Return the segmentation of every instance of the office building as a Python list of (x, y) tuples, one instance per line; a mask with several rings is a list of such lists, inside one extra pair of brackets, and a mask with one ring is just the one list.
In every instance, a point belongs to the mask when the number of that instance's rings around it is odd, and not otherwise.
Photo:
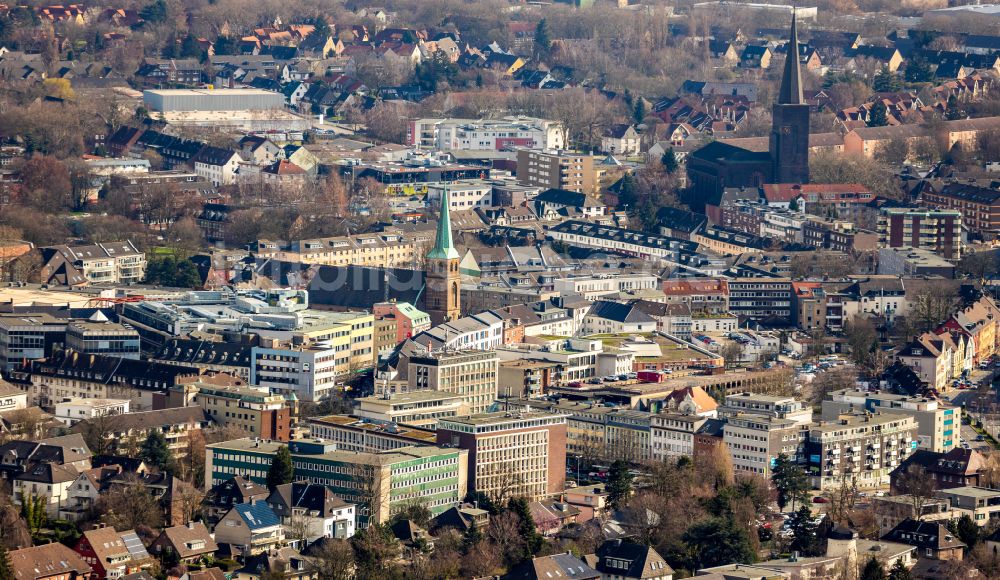
[(723, 443), (730, 453), (735, 474), (770, 477), (772, 469), (778, 456), (783, 454), (792, 461), (800, 463), (803, 459), (804, 447), (809, 427), (790, 420), (762, 414), (750, 414), (742, 413), (728, 417), (723, 433)]
[(140, 359), (140, 335), (134, 328), (108, 322), (80, 321), (72, 321), (66, 325), (66, 346), (74, 351), (86, 354), (99, 354), (122, 358)]
[[(333, 442), (322, 440), (293, 441), (287, 444), (292, 456), (296, 479), (326, 486), (345, 501), (358, 506), (359, 526), (363, 528), (372, 523), (385, 523), (400, 509), (417, 501), (423, 503), (433, 515), (437, 515), (460, 503), (467, 493), (468, 467), (468, 450), (458, 448), (422, 447), (407, 447), (379, 453), (361, 453), (337, 450)], [(264, 484), (274, 455), (283, 443), (246, 438), (206, 446), (206, 490), (240, 474), (257, 484)]]
[(0, 314), (0, 369), (10, 370), (28, 360), (42, 359), (52, 354), (54, 345), (61, 343), (65, 340), (67, 321), (63, 319), (58, 319), (48, 314)]
[(957, 260), (961, 258), (962, 230), (962, 213), (957, 210), (893, 207), (881, 208), (878, 223), (879, 246), (888, 248), (909, 247), (930, 251), (946, 259)]
[(437, 432), (437, 443), (468, 451), (470, 464), (469, 485), (471, 490), (482, 492), (501, 505), (509, 498), (523, 496), (535, 501), (564, 491), (566, 463), (566, 416), (558, 413), (519, 411), (477, 414), (439, 420)]
[(547, 189), (558, 189), (588, 194), (594, 192), (594, 181), (595, 177), (593, 155), (556, 150), (519, 149), (517, 153), (517, 180), (523, 185), (535, 186)]
[(357, 416), (379, 423), (392, 423), (431, 428), (435, 427), (440, 419), (469, 414), (468, 405), (461, 394), (441, 391), (420, 390), (412, 392), (370, 396), (356, 399), (358, 406), (354, 411)]
[(744, 392), (726, 395), (724, 404), (718, 408), (718, 415), (723, 418), (739, 414), (770, 416), (777, 418), (790, 420), (800, 424), (810, 423), (812, 419), (812, 409), (792, 396), (771, 395), (749, 392)]
[(729, 299), (729, 311), (743, 319), (747, 318), (756, 320), (769, 319), (779, 319), (787, 321), (791, 320), (791, 305), (792, 293), (791, 280), (786, 278), (736, 278), (728, 281)]
[(892, 412), (877, 413), (845, 414), (832, 421), (824, 421), (809, 428), (806, 450), (810, 478), (814, 488), (824, 490), (839, 486), (847, 478), (855, 480), (859, 488), (877, 488), (890, 485), (890, 472), (917, 448), (917, 424), (913, 416)]
[(337, 385), (338, 378), (343, 373), (338, 373), (338, 366), (342, 367), (347, 364), (347, 350), (338, 350), (324, 343), (319, 343), (312, 345), (276, 345), (268, 347), (253, 347), (252, 353), (250, 381), (252, 385), (263, 387), (282, 395), (295, 395), (300, 401), (315, 402), (329, 397)]
[(696, 433), (709, 418), (694, 414), (662, 413), (651, 416), (650, 421), (651, 456), (654, 461), (663, 461), (669, 458), (694, 457), (694, 442)]
[(938, 277), (950, 279), (955, 278), (956, 265), (931, 251), (910, 247), (900, 247), (896, 248), (880, 248), (878, 256), (878, 274), (909, 278), (914, 277)]
[(408, 380), (408, 391), (438, 391), (461, 395), (471, 414), (478, 414), (487, 411), (497, 397), (498, 387), (498, 358), (496, 352), (468, 350), (466, 351), (431, 351), (412, 356), (409, 361), (407, 376)]
[(435, 430), (427, 428), (377, 422), (367, 418), (354, 415), (330, 415), (322, 417), (314, 417), (307, 420), (310, 433), (314, 437), (332, 442), (338, 450), (358, 452), (381, 452), (411, 446), (422, 446), (435, 444)]

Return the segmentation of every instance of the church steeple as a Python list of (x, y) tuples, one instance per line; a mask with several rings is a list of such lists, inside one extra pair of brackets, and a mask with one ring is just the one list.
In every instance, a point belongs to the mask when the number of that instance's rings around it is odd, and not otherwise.
[(802, 88), (802, 80), (800, 60), (800, 51), (797, 30), (797, 22), (794, 8), (793, 7), (790, 36), (787, 48), (787, 54), (779, 91), (778, 104), (792, 104), (796, 105), (804, 103)]
[(772, 162), (772, 179), (774, 183), (808, 183), (809, 179), (808, 159), (809, 155), (809, 128), (810, 107), (804, 99), (803, 92), (796, 16), (793, 8), (790, 36), (784, 69), (777, 100), (772, 109), (772, 127), (769, 150)]
[(432, 324), (436, 325), (459, 318), (461, 312), (460, 308), (461, 278), (459, 270), (460, 256), (453, 242), (451, 227), (448, 188), (444, 186), (441, 198), (441, 208), (436, 233), (435, 245), (427, 255), (425, 275), (425, 309), (431, 317)]
[(434, 246), (427, 256), (428, 259), (447, 259), (458, 258), (459, 255), (453, 244), (451, 228), (449, 204), (449, 198), (447, 186), (444, 186), (441, 199), (441, 209), (436, 231), (436, 237)]

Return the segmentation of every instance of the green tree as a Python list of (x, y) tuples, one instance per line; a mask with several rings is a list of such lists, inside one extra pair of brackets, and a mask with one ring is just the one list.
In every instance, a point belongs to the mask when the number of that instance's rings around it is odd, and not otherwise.
[(626, 505), (631, 494), (632, 490), (633, 477), (629, 470), (628, 464), (623, 460), (618, 459), (610, 467), (606, 488), (609, 494), (608, 501), (613, 509), (618, 509)]
[(533, 44), (536, 55), (540, 57), (549, 55), (551, 47), (551, 38), (546, 19), (542, 18), (537, 24), (536, 26)]
[(739, 525), (730, 518), (714, 517), (695, 523), (684, 532), (682, 538), (688, 549), (690, 561), (688, 567), (692, 569), (711, 567), (732, 563), (752, 563), (755, 559), (754, 551), (745, 528)]
[(294, 469), (291, 454), (286, 445), (279, 448), (272, 460), (266, 479), (266, 485), (269, 490), (273, 491), (277, 486), (294, 482)]
[(873, 557), (868, 560), (868, 561), (862, 570), (859, 576), (859, 580), (887, 580), (886, 572), (884, 566), (880, 561)]
[(641, 96), (635, 100), (635, 104), (633, 108), (632, 113), (633, 119), (635, 123), (642, 123), (646, 116), (646, 108), (645, 101)]
[(467, 554), (478, 545), (484, 538), (483, 534), (475, 520), (472, 520), (471, 524), (462, 536), (461, 550), (463, 554)]
[(930, 66), (926, 59), (917, 52), (908, 61), (905, 68), (904, 77), (907, 82), (916, 83), (930, 82), (933, 81), (934, 76)]
[(912, 575), (910, 571), (903, 562), (902, 559), (897, 559), (893, 566), (891, 568), (888, 576), (889, 580), (912, 580)]
[(236, 53), (238, 49), (238, 45), (235, 39), (230, 36), (220, 35), (215, 39), (214, 47), (216, 55), (232, 55)]
[(674, 174), (679, 168), (679, 163), (673, 147), (670, 147), (661, 157), (661, 163), (664, 167), (664, 171), (668, 174)]
[(543, 538), (538, 532), (532, 515), (530, 509), (528, 500), (524, 496), (511, 498), (508, 502), (508, 509), (514, 513), (519, 517), (519, 525), (518, 529), (519, 535), (524, 541), (525, 559), (530, 558), (536, 555), (543, 545)]
[(868, 127), (882, 127), (888, 125), (888, 112), (886, 106), (883, 101), (879, 100), (872, 106), (868, 122)]
[(149, 465), (158, 468), (161, 472), (172, 473), (175, 468), (175, 462), (171, 451), (168, 446), (165, 436), (160, 429), (152, 428), (149, 432), (139, 451), (139, 458)]
[(636, 209), (638, 202), (638, 187), (634, 176), (630, 173), (626, 173), (620, 180), (618, 184), (618, 196), (619, 206), (623, 207), (628, 206)]
[(883, 66), (874, 76), (872, 82), (872, 89), (876, 92), (895, 92), (901, 89), (901, 83), (896, 75), (889, 71), (888, 66)]
[(203, 51), (201, 46), (193, 35), (189, 33), (183, 38), (180, 49), (180, 54), (181, 58), (197, 58), (201, 56)]
[(780, 454), (775, 460), (772, 470), (771, 480), (777, 492), (777, 502), (781, 510), (791, 502), (793, 509), (797, 501), (804, 501), (809, 487), (808, 479), (803, 469), (784, 454)]
[(16, 578), (11, 567), (7, 549), (3, 542), (0, 542), (0, 580), (15, 580)]
[(28, 527), (29, 532), (34, 536), (45, 526), (47, 519), (47, 514), (45, 508), (45, 497), (32, 494), (28, 494), (22, 491), (20, 497), (21, 501), (22, 515)]
[(791, 549), (807, 557), (822, 555), (825, 551), (818, 533), (818, 525), (814, 523), (811, 511), (808, 506), (804, 505), (795, 513), (790, 520), (792, 535)]
[(960, 540), (968, 546), (970, 552), (982, 539), (982, 530), (967, 513), (952, 524), (953, 532)]
[(155, 0), (151, 4), (147, 5), (141, 9), (139, 15), (145, 21), (152, 24), (158, 24), (164, 22), (167, 17), (167, 5), (165, 0)]
[(955, 95), (952, 95), (948, 97), (945, 113), (945, 118), (948, 120), (956, 120), (964, 118), (965, 114), (961, 109)]
[(789, 210), (792, 211), (798, 211), (799, 209), (799, 199), (800, 198), (796, 197), (792, 199), (791, 199), (789, 203)]

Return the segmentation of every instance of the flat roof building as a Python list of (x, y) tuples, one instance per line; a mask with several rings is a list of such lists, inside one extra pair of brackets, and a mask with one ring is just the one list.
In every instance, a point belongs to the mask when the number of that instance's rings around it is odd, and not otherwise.
[(257, 89), (160, 89), (143, 91), (143, 101), (148, 110), (160, 112), (211, 111), (229, 111), (283, 109), (285, 104), (284, 96), (280, 93)]

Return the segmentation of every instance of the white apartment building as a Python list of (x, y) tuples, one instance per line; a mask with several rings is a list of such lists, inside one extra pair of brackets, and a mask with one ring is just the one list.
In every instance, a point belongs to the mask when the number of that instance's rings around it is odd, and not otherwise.
[(574, 276), (556, 279), (553, 283), (554, 291), (564, 295), (570, 293), (580, 294), (588, 300), (592, 301), (604, 296), (615, 295), (623, 292), (658, 288), (659, 280), (654, 274), (600, 274), (592, 276)]
[(122, 415), (130, 412), (130, 400), (124, 399), (91, 399), (71, 398), (55, 403), (55, 418), (69, 427), (79, 422), (103, 416)]
[(806, 446), (808, 468), (814, 488), (824, 490), (840, 485), (844, 477), (855, 477), (859, 488), (877, 488), (889, 485), (891, 472), (917, 448), (917, 424), (913, 416), (897, 412), (842, 415), (835, 421), (824, 421), (810, 428)]
[(479, 180), (472, 181), (460, 181), (447, 184), (441, 183), (429, 184), (427, 188), (427, 201), (439, 209), (444, 190), (447, 189), (450, 212), (474, 209), (478, 207), (484, 208), (492, 206), (493, 189), (492, 184)]
[(913, 417), (917, 424), (917, 448), (944, 453), (956, 448), (960, 440), (961, 413), (959, 408), (935, 399), (886, 393), (878, 391), (870, 392), (851, 390), (840, 390), (830, 394), (831, 400), (822, 402), (822, 420), (835, 420), (840, 415), (847, 412), (864, 410), (872, 412), (883, 411), (897, 412)]
[(411, 356), (407, 372), (408, 391), (439, 391), (460, 395), (472, 414), (486, 412), (496, 399), (498, 391), (498, 357), (494, 351), (465, 350), (463, 351), (437, 351)]
[(652, 414), (650, 426), (651, 452), (653, 461), (662, 461), (668, 458), (678, 458), (682, 456), (692, 457), (694, 453), (694, 436), (697, 431), (709, 418), (702, 416), (670, 413)]
[(564, 145), (564, 129), (561, 123), (538, 118), (510, 116), (502, 119), (491, 120), (479, 119), (431, 118), (412, 120), (407, 130), (407, 144), (424, 149), (448, 151), (453, 150), (509, 150), (516, 147), (524, 147), (534, 149), (562, 149)]
[(269, 388), (272, 392), (286, 395), (293, 394), (301, 401), (316, 402), (328, 397), (337, 384), (338, 368), (348, 366), (351, 353), (350, 344), (340, 344), (333, 346), (326, 343), (317, 343), (312, 345), (300, 346), (253, 347), (251, 357), (250, 384)]

